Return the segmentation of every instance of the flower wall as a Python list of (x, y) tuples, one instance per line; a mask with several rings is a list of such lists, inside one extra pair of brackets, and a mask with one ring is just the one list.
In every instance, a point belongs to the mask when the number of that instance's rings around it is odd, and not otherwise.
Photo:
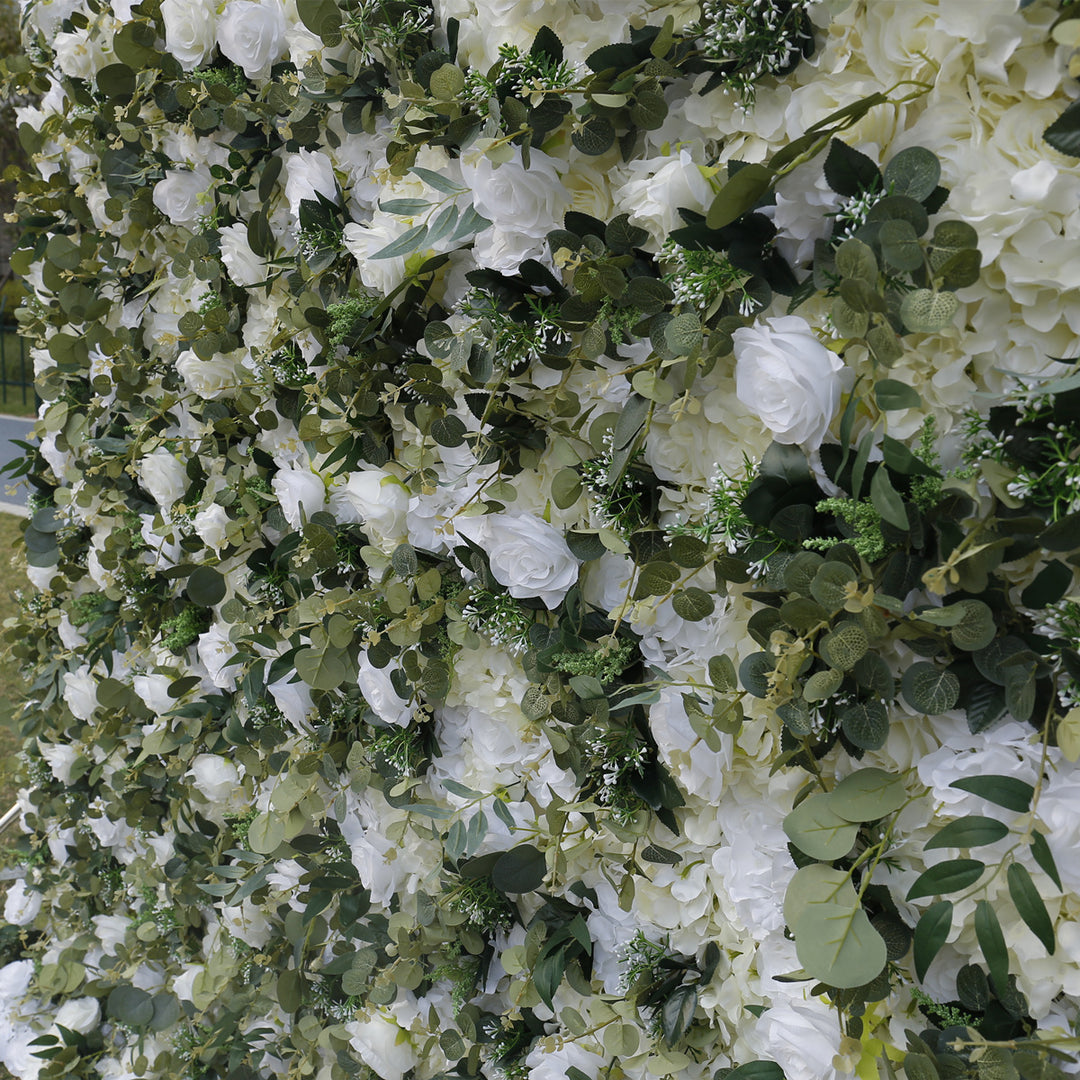
[(1077, 1074), (1080, 692), (1080, 381), (1072, 367), (1080, 325), (1075, 18), (1049, 0), (732, 0), (654, 4), (639, 0), (227, 0), (31, 0), (24, 12), (26, 55), (5, 62), (35, 174), (22, 176), (18, 268), (33, 295), (19, 316), (35, 347), (40, 441), (17, 470), (32, 492), (23, 616), (6, 637), (30, 673), (18, 859), (0, 927), (0, 1060), (18, 1077), (600, 1078), (1056, 1077)]

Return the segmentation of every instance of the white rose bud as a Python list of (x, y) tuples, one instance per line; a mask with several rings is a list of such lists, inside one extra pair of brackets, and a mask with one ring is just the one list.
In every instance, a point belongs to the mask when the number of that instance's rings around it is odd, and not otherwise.
[(230, 519), (225, 508), (215, 503), (205, 508), (195, 515), (193, 522), (195, 532), (206, 545), (219, 552), (226, 542), (226, 530)]
[(165, 25), (166, 51), (178, 61), (184, 69), (190, 71), (199, 66), (214, 49), (217, 32), (217, 4), (208, 0), (162, 0), (161, 12)]
[(282, 5), (276, 0), (268, 0), (264, 3), (253, 0), (232, 0), (226, 6), (217, 28), (217, 38), (222, 54), (242, 68), (248, 79), (266, 78), (272, 64), (280, 58), (286, 46), (286, 22)]
[(247, 226), (243, 223), (234, 223), (220, 229), (221, 258), (232, 281), (242, 287), (249, 287), (266, 281), (269, 273), (265, 263), (250, 247), (247, 237)]
[(736, 330), (733, 336), (736, 362), (736, 395), (739, 401), (762, 420), (777, 442), (789, 444), (799, 443), (811, 451), (819, 446), (839, 405), (842, 388), (840, 375), (844, 367), (843, 360), (822, 345), (807, 322), (799, 316), (784, 316), (766, 320), (761, 324)]
[(313, 514), (326, 508), (327, 497), (325, 483), (318, 474), (302, 467), (288, 466), (279, 469), (272, 480), (271, 485), (286, 520), (293, 529), (301, 529), (304, 519), (309, 519)]
[(86, 721), (91, 718), (97, 706), (97, 683), (88, 665), (84, 664), (73, 672), (68, 672), (63, 675), (64, 688), (63, 695), (65, 701), (74, 716), (79, 719)]
[(409, 502), (409, 492), (395, 476), (381, 469), (371, 469), (350, 474), (346, 482), (332, 490), (330, 496), (331, 510), (340, 521), (362, 523), (371, 539), (386, 551), (390, 551), (405, 538), (406, 520)]
[(455, 529), (487, 551), (491, 573), (500, 584), (506, 586), (511, 596), (519, 599), (538, 598), (550, 609), (557, 607), (578, 580), (579, 563), (558, 531), (539, 517), (526, 513), (495, 513), (480, 518), (462, 519), (455, 523)]
[(364, 650), (359, 657), (358, 685), (363, 696), (370, 707), (383, 722), (392, 726), (407, 726), (414, 715), (416, 706), (399, 697), (391, 681), (389, 668), (378, 668), (373, 665)]
[(185, 464), (170, 451), (163, 446), (139, 460), (139, 483), (163, 509), (170, 509), (181, 496), (188, 486)]
[(35, 891), (27, 890), (25, 880), (19, 879), (9, 887), (5, 900), (3, 912), (4, 921), (13, 925), (24, 926), (33, 922), (42, 907), (42, 893)]
[(332, 201), (337, 201), (337, 187), (332, 161), (326, 154), (301, 148), (296, 154), (289, 155), (285, 162), (286, 181), (285, 192), (293, 218), (299, 221), (300, 205), (302, 200), (317, 201), (317, 193), (325, 196)]

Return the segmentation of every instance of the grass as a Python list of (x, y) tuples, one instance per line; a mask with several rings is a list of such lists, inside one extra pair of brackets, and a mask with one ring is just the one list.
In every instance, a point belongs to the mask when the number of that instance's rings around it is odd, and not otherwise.
[[(35, 397), (32, 386), (23, 386), (17, 382), (24, 376), (32, 381), (33, 375), (33, 365), (30, 359), (28, 345), (10, 325), (0, 324), (0, 350), (3, 362), (0, 366), (0, 413), (23, 416), (33, 416), (35, 412)], [(20, 361), (25, 355), (25, 365)]]

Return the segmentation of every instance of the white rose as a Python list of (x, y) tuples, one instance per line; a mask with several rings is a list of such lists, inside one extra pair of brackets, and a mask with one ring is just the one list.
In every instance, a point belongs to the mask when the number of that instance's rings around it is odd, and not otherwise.
[(301, 200), (317, 201), (317, 194), (321, 194), (335, 202), (337, 198), (337, 186), (332, 161), (326, 154), (301, 148), (296, 154), (288, 156), (285, 162), (286, 181), (285, 192), (293, 218), (299, 220)]
[(225, 545), (227, 537), (226, 530), (230, 519), (225, 508), (215, 503), (197, 513), (193, 520), (194, 530), (208, 547), (218, 551)]
[(223, 624), (215, 622), (208, 630), (199, 636), (197, 643), (197, 650), (200, 659), (208, 671), (211, 682), (218, 688), (230, 691), (235, 689), (237, 676), (240, 666), (229, 662), (237, 653), (236, 647), (229, 639), (227, 629)]
[(810, 450), (818, 447), (839, 404), (842, 388), (840, 374), (844, 368), (843, 361), (821, 344), (807, 322), (799, 316), (783, 316), (765, 320), (763, 324), (737, 329), (733, 335), (736, 363), (736, 394), (739, 401), (762, 420), (777, 442), (800, 443)]
[(416, 705), (399, 697), (391, 682), (389, 666), (381, 669), (373, 665), (364, 650), (359, 657), (358, 685), (363, 697), (370, 707), (383, 722), (392, 726), (407, 726), (415, 713)]
[(165, 26), (166, 51), (178, 60), (184, 69), (189, 71), (199, 66), (214, 48), (217, 32), (217, 5), (211, 0), (162, 0), (161, 11)]
[(156, 183), (153, 194), (153, 201), (158, 210), (173, 224), (186, 226), (195, 223), (202, 214), (204, 203), (212, 185), (209, 169), (200, 163), (192, 170), (167, 170), (164, 178)]
[(515, 273), (524, 260), (545, 254), (547, 233), (561, 225), (570, 200), (553, 158), (537, 150), (531, 150), (529, 169), (523, 167), (518, 149), (515, 158), (498, 166), (483, 156), (474, 165), (462, 165), (463, 182), (471, 188), (475, 210), (492, 223), (491, 227), (480, 233), (475, 240), (473, 254), (480, 265), (505, 273)]
[(235, 223), (219, 229), (221, 252), (221, 258), (232, 281), (239, 286), (248, 287), (264, 282), (269, 275), (265, 262), (250, 247), (247, 237), (247, 226), (243, 223)]
[(239, 773), (236, 765), (217, 754), (204, 753), (196, 756), (192, 761), (187, 775), (191, 776), (196, 790), (210, 803), (226, 802), (239, 784)]
[(370, 256), (397, 239), (409, 228), (399, 218), (381, 211), (376, 211), (367, 225), (350, 222), (343, 229), (343, 242), (346, 249), (356, 258), (362, 281), (369, 288), (374, 289), (384, 295), (389, 295), (405, 277), (405, 258), (401, 256), (372, 260)]
[(64, 1002), (57, 1012), (54, 1019), (55, 1024), (79, 1033), (88, 1033), (97, 1027), (100, 1017), (100, 1006), (97, 999), (89, 996), (75, 999), (70, 999)]
[(184, 379), (188, 389), (204, 400), (212, 400), (228, 396), (237, 389), (240, 380), (235, 359), (236, 354), (216, 354), (209, 360), (202, 360), (193, 352), (187, 351), (177, 360), (176, 367)]
[(36, 917), (42, 905), (42, 896), (40, 892), (27, 890), (25, 880), (19, 879), (9, 889), (4, 903), (3, 916), (4, 920), (12, 925), (25, 926), (32, 922)]
[(684, 150), (668, 159), (638, 161), (627, 166), (623, 173), (629, 177), (613, 194), (615, 205), (629, 210), (632, 220), (651, 234), (654, 249), (658, 250), (670, 232), (684, 224), (677, 208), (682, 207), (704, 213), (714, 197), (710, 185), (688, 151)]
[(37, 745), (42, 758), (48, 765), (54, 777), (62, 783), (69, 785), (72, 781), (71, 769), (78, 757), (77, 751), (70, 744), (44, 743), (39, 739)]
[(538, 598), (550, 609), (557, 607), (578, 579), (579, 563), (558, 531), (537, 516), (525, 513), (496, 513), (473, 519), (465, 519), (456, 523), (457, 530), (482, 547), (488, 554), (491, 573), (500, 584), (506, 586), (511, 596), (519, 599)]
[(161, 447), (139, 460), (139, 483), (162, 508), (169, 509), (181, 496), (188, 485), (185, 464), (166, 448)]
[(125, 943), (127, 930), (132, 920), (126, 916), (114, 915), (98, 915), (91, 917), (91, 921), (94, 925), (96, 934), (103, 950), (106, 955), (116, 955), (118, 947)]
[(309, 519), (316, 512), (325, 509), (327, 500), (325, 483), (319, 475), (306, 468), (294, 466), (280, 468), (272, 480), (271, 485), (286, 520), (293, 529), (300, 529), (304, 519)]
[(835, 1017), (826, 1007), (811, 1003), (794, 1005), (782, 1001), (772, 1005), (752, 1027), (747, 1040), (762, 1057), (777, 1062), (789, 1080), (835, 1080), (839, 1075), (848, 1076), (847, 1069), (839, 1073), (832, 1063), (840, 1048), (840, 1031)]
[(73, 715), (82, 720), (89, 720), (97, 706), (97, 689), (96, 680), (90, 671), (89, 666), (84, 664), (74, 672), (66, 672), (63, 676), (64, 687), (63, 696)]
[(349, 1022), (346, 1026), (352, 1047), (381, 1080), (403, 1080), (404, 1074), (418, 1064), (418, 1057), (410, 1042), (401, 1038), (402, 1030), (394, 1020), (381, 1012), (375, 1012), (369, 1020)]
[(271, 66), (282, 54), (286, 46), (286, 22), (281, 4), (276, 0), (268, 0), (264, 3), (253, 0), (232, 0), (226, 6), (217, 28), (217, 38), (222, 54), (242, 68), (249, 79), (265, 78)]
[(98, 71), (108, 63), (99, 35), (92, 35), (85, 29), (57, 34), (53, 41), (57, 64), (64, 73), (70, 77), (86, 80), (92, 80)]
[(363, 524), (371, 539), (385, 550), (391, 550), (404, 539), (409, 501), (409, 492), (394, 475), (381, 469), (370, 469), (350, 474), (345, 483), (333, 489), (330, 494), (331, 510), (340, 521)]

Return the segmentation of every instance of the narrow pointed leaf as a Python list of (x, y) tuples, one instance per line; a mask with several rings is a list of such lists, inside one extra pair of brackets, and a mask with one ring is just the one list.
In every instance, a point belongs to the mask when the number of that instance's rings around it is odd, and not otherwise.
[(1021, 863), (1011, 863), (1007, 871), (1007, 881), (1010, 895), (1021, 917), (1046, 948), (1049, 954), (1053, 954), (1055, 950), (1055, 938), (1053, 925), (1044, 903), (1026, 868)]

